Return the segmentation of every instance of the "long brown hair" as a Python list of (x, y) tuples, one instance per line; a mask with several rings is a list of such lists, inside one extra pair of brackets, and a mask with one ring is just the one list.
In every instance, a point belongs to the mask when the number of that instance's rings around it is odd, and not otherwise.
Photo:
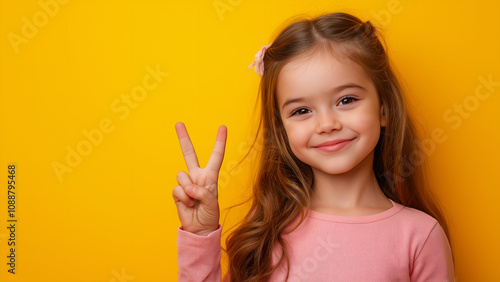
[[(250, 210), (239, 226), (227, 238), (226, 245), (229, 261), (229, 274), (232, 281), (263, 281), (268, 280), (273, 271), (283, 263), (289, 268), (286, 244), (281, 236), (297, 227), (287, 228), (300, 215), (299, 225), (306, 217), (305, 211), (309, 208), (314, 180), (311, 167), (300, 160), (292, 153), (280, 116), (276, 96), (278, 75), (283, 66), (299, 55), (317, 48), (327, 48), (336, 54), (341, 54), (359, 64), (371, 78), (375, 86), (386, 116), (387, 122), (386, 126), (381, 128), (381, 135), (375, 148), (373, 168), (379, 185), (386, 196), (396, 202), (422, 211), (436, 218), (448, 236), (448, 228), (444, 217), (428, 188), (423, 162), (425, 156), (418, 138), (418, 132), (405, 104), (402, 91), (376, 29), (370, 22), (364, 22), (350, 14), (342, 13), (323, 14), (313, 19), (302, 19), (294, 22), (281, 30), (265, 54), (263, 61), (265, 70), (259, 86), (260, 102), (262, 112), (256, 137), (262, 138), (262, 151), (260, 155), (257, 177), (253, 187), (253, 196)], [(273, 265), (273, 250), (277, 243), (281, 252), (278, 263)]]

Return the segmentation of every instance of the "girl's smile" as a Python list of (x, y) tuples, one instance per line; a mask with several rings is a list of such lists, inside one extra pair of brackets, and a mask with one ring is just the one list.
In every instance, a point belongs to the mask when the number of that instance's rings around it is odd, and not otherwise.
[(313, 147), (319, 150), (327, 152), (332, 152), (337, 151), (343, 148), (349, 144), (356, 138), (352, 138), (354, 139), (339, 139), (331, 141), (325, 142), (317, 146)]

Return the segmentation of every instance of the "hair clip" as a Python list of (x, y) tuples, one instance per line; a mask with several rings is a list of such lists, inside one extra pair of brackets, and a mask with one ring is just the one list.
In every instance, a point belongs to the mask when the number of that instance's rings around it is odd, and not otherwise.
[(255, 72), (261, 76), (263, 76), (264, 68), (263, 60), (265, 53), (267, 50), (272, 44), (272, 43), (269, 44), (265, 46), (262, 46), (260, 50), (255, 54), (255, 59), (248, 68), (249, 69), (250, 69), (254, 66), (256, 67), (254, 68)]

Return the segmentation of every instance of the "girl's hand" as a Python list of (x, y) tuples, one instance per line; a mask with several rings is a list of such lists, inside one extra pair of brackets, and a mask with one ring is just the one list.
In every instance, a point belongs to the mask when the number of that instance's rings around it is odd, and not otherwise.
[(204, 236), (217, 229), (219, 225), (218, 184), (218, 178), (224, 155), (227, 136), (227, 129), (224, 125), (219, 127), (214, 148), (206, 168), (200, 168), (196, 153), (190, 139), (185, 126), (182, 122), (178, 122), (175, 127), (189, 175), (186, 172), (182, 171), (177, 174), (177, 181), (179, 185), (173, 189), (173, 197), (176, 205), (179, 218), (183, 229), (195, 234)]

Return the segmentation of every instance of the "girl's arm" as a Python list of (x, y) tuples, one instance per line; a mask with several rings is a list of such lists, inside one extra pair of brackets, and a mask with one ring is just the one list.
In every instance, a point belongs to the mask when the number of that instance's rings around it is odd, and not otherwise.
[(214, 231), (205, 236), (200, 236), (184, 230), (180, 227), (178, 231), (177, 242), (177, 256), (179, 272), (178, 275), (178, 281), (214, 281), (221, 282), (221, 268), (220, 264), (221, 254), (221, 248), (220, 243), (222, 226), (220, 226)]
[(411, 281), (447, 281), (455, 281), (453, 260), (449, 242), (441, 226), (436, 222), (421, 250), (414, 261), (413, 268), (411, 275)]
[(186, 129), (183, 123), (179, 122), (175, 127), (189, 174), (181, 170), (177, 175), (177, 181), (179, 185), (174, 188), (172, 192), (181, 224), (178, 233), (177, 243), (178, 251), (179, 281), (215, 281), (220, 282), (221, 276), (221, 269), (220, 265), (221, 251), (220, 241), (221, 235), (221, 227), (219, 223), (218, 186), (218, 178), (224, 155), (227, 135), (227, 130), (225, 126), (219, 127), (213, 152), (205, 168), (200, 168), (197, 156)]

